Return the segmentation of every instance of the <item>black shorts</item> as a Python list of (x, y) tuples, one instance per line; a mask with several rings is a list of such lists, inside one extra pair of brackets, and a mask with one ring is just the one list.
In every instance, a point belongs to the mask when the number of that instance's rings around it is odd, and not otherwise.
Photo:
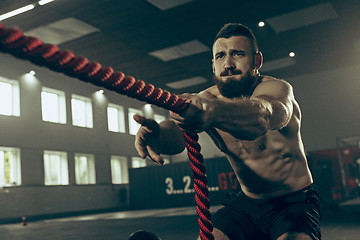
[(241, 192), (238, 197), (219, 210), (213, 215), (212, 222), (214, 227), (220, 230), (232, 240), (253, 240), (266, 239), (275, 240), (284, 233), (289, 232), (300, 232), (308, 234), (312, 239), (317, 240), (321, 239), (320, 223), (321, 215), (319, 198), (317, 192), (311, 186), (302, 190), (271, 199), (266, 201), (249, 198), (245, 194)]

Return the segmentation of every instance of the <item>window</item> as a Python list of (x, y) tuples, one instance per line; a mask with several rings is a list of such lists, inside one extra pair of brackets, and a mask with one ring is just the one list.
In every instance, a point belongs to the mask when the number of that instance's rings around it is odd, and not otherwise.
[(137, 168), (146, 167), (146, 163), (145, 159), (143, 159), (139, 157), (132, 157), (132, 166), (130, 167), (135, 168)]
[(115, 184), (124, 184), (129, 183), (128, 174), (128, 170), (127, 157), (121, 156), (111, 156), (111, 167), (112, 183)]
[(91, 128), (93, 127), (92, 104), (91, 99), (89, 98), (84, 97), (75, 95), (72, 95), (71, 106), (72, 104), (72, 122), (74, 126), (84, 127)]
[(66, 123), (66, 105), (65, 94), (64, 92), (48, 88), (43, 87), (42, 90), (41, 95), (42, 113), (42, 117), (43, 121), (45, 121), (64, 124)]
[(134, 115), (136, 114), (143, 115), (143, 111), (142, 111), (138, 109), (130, 108), (128, 109), (129, 113), (128, 112), (129, 120), (129, 133), (132, 135), (136, 135), (137, 132), (141, 125), (136, 122), (133, 118)]
[(90, 154), (75, 154), (75, 172), (76, 184), (96, 184), (95, 167), (94, 156)]
[(20, 185), (21, 183), (21, 178), (20, 157), (20, 150), (16, 148), (14, 148), (0, 147), (0, 187), (5, 186), (13, 186)]
[(154, 120), (158, 123), (162, 122), (162, 121), (166, 120), (165, 116), (157, 114), (154, 114)]
[(19, 84), (17, 81), (11, 80), (1, 77), (0, 78), (0, 114), (4, 115), (13, 116), (20, 116), (20, 99), (19, 88)]
[(45, 179), (44, 181), (45, 185), (68, 185), (69, 183), (68, 166), (67, 156), (66, 152), (48, 151), (44, 151), (44, 171)]
[(109, 104), (107, 108), (108, 124), (108, 130), (114, 132), (118, 132), (125, 133), (125, 120), (124, 109), (122, 106), (113, 104)]

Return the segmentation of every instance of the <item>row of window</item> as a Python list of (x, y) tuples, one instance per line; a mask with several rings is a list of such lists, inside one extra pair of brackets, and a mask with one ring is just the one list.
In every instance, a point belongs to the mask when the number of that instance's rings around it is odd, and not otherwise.
[[(66, 103), (65, 92), (58, 90), (45, 87), (42, 87), (41, 98), (42, 120), (44, 121), (62, 124), (66, 124)], [(19, 82), (1, 77), (0, 78), (0, 114), (11, 116), (20, 116), (20, 105)], [(92, 103), (91, 99), (83, 96), (72, 94), (71, 99), (72, 124), (75, 126), (93, 128), (93, 118)], [(108, 131), (124, 133), (126, 132), (125, 123), (125, 116), (124, 107), (116, 104), (109, 103), (107, 109)], [(139, 127), (139, 124), (133, 120), (133, 115), (138, 114), (143, 114), (143, 110), (132, 108), (128, 109), (129, 134), (135, 135)], [(159, 122), (165, 119), (163, 115), (154, 114), (154, 119)]]
[[(45, 150), (43, 154), (44, 172), (44, 185), (69, 185), (68, 157), (66, 152), (54, 151)], [(0, 187), (5, 186), (17, 186), (21, 185), (21, 172), (20, 149), (16, 148), (0, 147)], [(75, 183), (81, 185), (96, 184), (96, 172), (95, 159), (93, 154), (75, 153), (74, 157), (75, 173)], [(110, 160), (112, 183), (115, 184), (125, 184), (129, 182), (128, 175), (128, 159), (124, 156), (111, 156)], [(144, 160), (138, 157), (132, 157), (131, 162), (131, 167), (134, 168), (145, 167), (146, 163)]]

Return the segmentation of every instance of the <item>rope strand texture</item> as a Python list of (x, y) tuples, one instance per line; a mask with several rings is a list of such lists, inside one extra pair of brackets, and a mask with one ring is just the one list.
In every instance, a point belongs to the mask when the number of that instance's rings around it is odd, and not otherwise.
[[(46, 44), (37, 38), (24, 35), (20, 30), (12, 28), (5, 28), (0, 22), (0, 51), (10, 54), (18, 58), (26, 59), (37, 65), (47, 67), (54, 71), (64, 73), (64, 74), (116, 92), (120, 94), (146, 102), (178, 113), (184, 110), (187, 106), (184, 99), (180, 98), (176, 95), (138, 80), (131, 76), (126, 76), (121, 72), (116, 72), (110, 67), (102, 67), (100, 63), (96, 62), (89, 62), (87, 58), (83, 57), (76, 57), (71, 51), (67, 50), (61, 51), (56, 45), (50, 44)], [(204, 240), (213, 240), (212, 230), (211, 215), (209, 210), (210, 206), (208, 196), (207, 179), (203, 162), (203, 157), (200, 153), (200, 145), (197, 143), (198, 139), (198, 134), (184, 132), (184, 135), (194, 182), (195, 196), (195, 200), (197, 204), (198, 222), (200, 230), (200, 237)]]

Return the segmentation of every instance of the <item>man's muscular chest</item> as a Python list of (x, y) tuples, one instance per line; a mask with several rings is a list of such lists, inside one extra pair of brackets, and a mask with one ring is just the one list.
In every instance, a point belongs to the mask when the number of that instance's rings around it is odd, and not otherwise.
[(253, 159), (259, 157), (257, 156), (267, 149), (267, 137), (263, 136), (251, 141), (240, 140), (234, 137), (230, 133), (214, 128), (207, 132), (210, 136), (219, 149), (226, 154), (239, 158), (243, 160), (251, 158)]
[(271, 156), (280, 154), (287, 150), (285, 138), (282, 134), (277, 131), (270, 132), (264, 135), (259, 137), (252, 141), (240, 140), (232, 136), (230, 133), (222, 131), (223, 130), (213, 128), (211, 131), (207, 131), (210, 136), (214, 142), (222, 152), (229, 155), (233, 158), (235, 157), (240, 159), (244, 161), (247, 160), (254, 160), (267, 158)]

